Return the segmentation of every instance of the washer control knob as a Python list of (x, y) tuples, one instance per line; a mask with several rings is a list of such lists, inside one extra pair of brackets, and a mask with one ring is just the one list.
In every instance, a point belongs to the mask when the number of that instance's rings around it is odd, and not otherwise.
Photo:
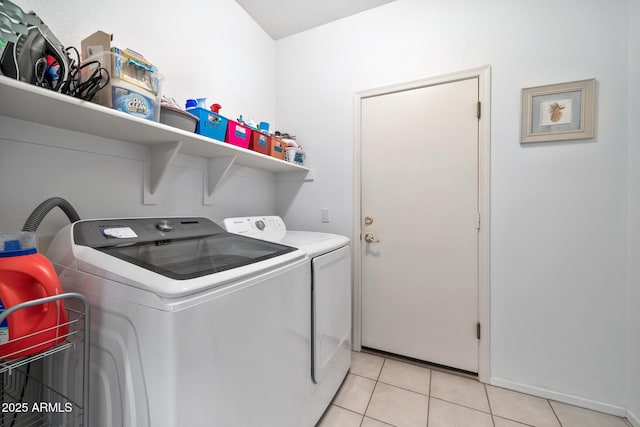
[(163, 220), (155, 224), (156, 229), (162, 232), (170, 232), (174, 230), (173, 226), (170, 222), (166, 220)]
[(256, 227), (261, 231), (263, 231), (265, 228), (265, 224), (263, 220), (259, 220), (255, 222)]

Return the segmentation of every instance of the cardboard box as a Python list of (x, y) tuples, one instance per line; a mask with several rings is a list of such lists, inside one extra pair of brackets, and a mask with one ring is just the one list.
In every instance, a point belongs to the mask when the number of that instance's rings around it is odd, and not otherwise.
[[(100, 55), (102, 54), (111, 52), (111, 43), (114, 35), (99, 31), (95, 32), (81, 41), (81, 56), (82, 62), (93, 56), (99, 55), (105, 59), (101, 61), (101, 66), (105, 68), (109, 73), (110, 77), (112, 74), (110, 55)], [(93, 102), (110, 107), (112, 107), (112, 92), (111, 81), (109, 84), (95, 95)]]
[[(113, 35), (101, 31), (97, 31), (83, 40), (81, 44), (81, 54), (82, 62), (98, 61), (103, 68), (109, 73), (110, 79), (108, 84), (94, 96), (93, 102), (118, 110), (137, 117), (159, 121), (161, 94), (160, 90), (161, 78), (156, 68), (141, 55), (129, 49), (120, 49), (111, 45)], [(94, 70), (97, 65), (89, 67)]]

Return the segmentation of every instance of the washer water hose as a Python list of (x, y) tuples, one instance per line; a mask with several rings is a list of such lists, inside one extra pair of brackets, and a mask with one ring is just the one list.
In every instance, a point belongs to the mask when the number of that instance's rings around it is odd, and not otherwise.
[(60, 207), (67, 216), (70, 222), (73, 223), (80, 220), (80, 218), (78, 214), (71, 204), (66, 200), (60, 197), (53, 197), (46, 200), (36, 207), (30, 215), (23, 226), (22, 231), (35, 232), (46, 215), (55, 207)]

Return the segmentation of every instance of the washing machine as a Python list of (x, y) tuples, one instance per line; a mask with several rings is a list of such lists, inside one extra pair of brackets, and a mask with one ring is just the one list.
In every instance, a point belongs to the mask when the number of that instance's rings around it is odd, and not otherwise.
[[(76, 222), (57, 233), (47, 254), (56, 268), (65, 291), (79, 292), (87, 297), (91, 306), (91, 377), (89, 415), (91, 427), (259, 426), (276, 427), (299, 427), (307, 422), (306, 403), (308, 399), (307, 369), (311, 342), (311, 321), (308, 315), (311, 298), (305, 285), (311, 272), (310, 261), (303, 251), (285, 245), (232, 234), (205, 218), (181, 217), (89, 220)], [(79, 396), (77, 360), (59, 360), (59, 387), (69, 396)]]
[(302, 231), (288, 231), (284, 222), (279, 216), (230, 217), (224, 220), (224, 226), (227, 231), (241, 235), (257, 238), (298, 248), (304, 251), (311, 260), (311, 269), (307, 280), (311, 301), (311, 356), (308, 376), (310, 385), (308, 410), (312, 427), (316, 423), (335, 395), (350, 368), (351, 356), (351, 345), (352, 293), (350, 241), (347, 237), (334, 234)]

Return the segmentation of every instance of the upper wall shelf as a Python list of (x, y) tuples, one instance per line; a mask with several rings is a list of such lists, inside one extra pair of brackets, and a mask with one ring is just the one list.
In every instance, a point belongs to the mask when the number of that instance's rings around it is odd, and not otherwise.
[(135, 143), (151, 145), (179, 141), (183, 142), (179, 152), (207, 158), (226, 156), (236, 156), (235, 164), (276, 172), (295, 171), (308, 171), (307, 168), (209, 138), (162, 124), (128, 115), (119, 111), (64, 95), (0, 75), (0, 115), (93, 135)]
[(162, 124), (131, 116), (119, 111), (61, 94), (0, 75), (0, 116), (4, 116), (112, 139), (152, 146), (147, 178), (149, 182), (145, 184), (145, 203), (154, 203), (154, 197), (166, 171), (178, 152), (209, 159), (207, 188), (204, 195), (206, 204), (219, 180), (232, 164), (241, 165), (274, 172), (301, 172), (304, 176), (309, 172), (307, 168), (239, 147)]

